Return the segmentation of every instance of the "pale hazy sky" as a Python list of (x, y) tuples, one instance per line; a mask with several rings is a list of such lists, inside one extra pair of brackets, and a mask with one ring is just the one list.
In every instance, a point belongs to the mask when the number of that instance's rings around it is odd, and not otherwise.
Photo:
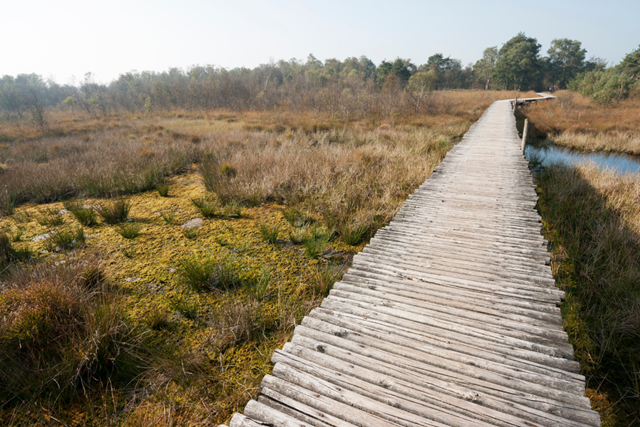
[(178, 1), (116, 0), (99, 2), (88, 0), (0, 0), (0, 75), (34, 72), (67, 84), (74, 75), (79, 82), (87, 71), (94, 72), (97, 81), (106, 82), (129, 70), (165, 70), (171, 67), (185, 68), (197, 64), (212, 64), (226, 68), (251, 67), (274, 60), (295, 58), (304, 59), (312, 52), (320, 60), (366, 55), (377, 64), (384, 59), (409, 58), (417, 65), (425, 63), (430, 55), (438, 52), (461, 60), (465, 65), (480, 58), (485, 47), (501, 45), (521, 31), (538, 39), (544, 54), (553, 38), (568, 38), (581, 41), (589, 57), (593, 55), (617, 63), (640, 44), (640, 0), (549, 0), (527, 1), (520, 0), (364, 1), (299, 1), (279, 0), (221, 1), (187, 0)]

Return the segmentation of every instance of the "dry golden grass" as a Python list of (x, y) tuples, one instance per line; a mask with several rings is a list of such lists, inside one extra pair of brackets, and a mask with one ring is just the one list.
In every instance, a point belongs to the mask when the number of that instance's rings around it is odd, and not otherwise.
[(524, 112), (530, 119), (537, 129), (533, 131), (533, 137), (547, 137), (555, 143), (575, 149), (587, 151), (612, 151), (640, 155), (640, 98), (631, 98), (606, 106), (602, 106), (591, 102), (588, 98), (573, 92), (559, 91), (555, 101), (542, 102), (527, 108)]

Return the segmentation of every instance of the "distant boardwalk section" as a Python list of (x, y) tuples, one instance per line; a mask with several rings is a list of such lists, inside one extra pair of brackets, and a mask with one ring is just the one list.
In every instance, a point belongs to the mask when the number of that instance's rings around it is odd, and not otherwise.
[(527, 162), (523, 157), (510, 101), (499, 101), (493, 104), (421, 187), (405, 203), (392, 222), (376, 234), (321, 305), (304, 318), (290, 342), (273, 354), (274, 372), (263, 379), (259, 399), (248, 403), (243, 414), (235, 414), (229, 427), (279, 426), (283, 427), (490, 426), (600, 426), (600, 419), (584, 395), (585, 382), (563, 329), (559, 306), (564, 293), (555, 287), (546, 241), (541, 235), (541, 220), (535, 209), (537, 197)]

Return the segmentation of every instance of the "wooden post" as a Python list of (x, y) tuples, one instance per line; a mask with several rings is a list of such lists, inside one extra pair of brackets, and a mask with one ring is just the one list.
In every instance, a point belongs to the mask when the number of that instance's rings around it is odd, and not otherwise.
[(521, 147), (523, 155), (525, 151), (526, 140), (528, 128), (528, 119), (525, 119), (525, 122), (523, 131), (522, 142)]

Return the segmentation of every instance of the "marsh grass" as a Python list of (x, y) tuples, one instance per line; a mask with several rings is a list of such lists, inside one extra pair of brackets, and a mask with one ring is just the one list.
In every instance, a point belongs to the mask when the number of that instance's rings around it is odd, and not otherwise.
[(566, 299), (562, 306), (564, 325), (587, 380), (588, 392), (603, 418), (603, 425), (631, 425), (640, 421), (640, 308), (640, 264), (640, 187), (637, 176), (620, 177), (613, 172), (600, 171), (595, 165), (586, 165), (574, 168), (560, 165), (547, 167), (538, 180), (540, 191), (540, 211), (545, 223), (544, 233), (553, 246), (552, 267), (558, 286), (566, 292)]
[(128, 200), (121, 198), (104, 203), (97, 207), (97, 211), (99, 214), (107, 224), (118, 224), (126, 221), (132, 206)]
[(97, 222), (96, 213), (93, 208), (89, 208), (85, 207), (82, 200), (68, 200), (63, 202), (64, 208), (70, 212), (78, 221), (81, 225), (86, 226), (94, 226)]
[[(0, 149), (0, 162), (8, 164), (0, 190), (16, 193), (16, 204), (74, 198), (107, 197), (144, 191), (157, 192), (156, 185), (167, 176), (196, 171), (206, 188), (191, 186), (192, 174), (171, 179), (171, 194), (183, 213), (192, 210), (190, 199), (204, 196), (206, 202), (219, 203), (213, 218), (202, 229), (199, 241), (185, 242), (177, 227), (161, 227), (162, 241), (151, 236), (125, 243), (111, 232), (95, 238), (95, 247), (113, 255), (114, 288), (123, 287), (126, 293), (115, 305), (127, 304), (120, 318), (128, 337), (118, 355), (141, 352), (146, 356), (120, 368), (119, 355), (99, 373), (90, 377), (103, 384), (82, 401), (72, 397), (59, 406), (54, 399), (12, 407), (20, 415), (43, 413), (41, 403), (66, 425), (75, 425), (79, 416), (88, 425), (182, 425), (219, 425), (258, 392), (261, 378), (271, 370), (269, 355), (286, 340), (305, 314), (318, 306), (339, 275), (338, 266), (322, 267), (323, 261), (312, 260), (297, 248), (286, 247), (283, 254), (255, 241), (260, 217), (307, 242), (314, 257), (330, 248), (353, 253), (357, 249), (344, 246), (343, 223), (369, 226), (365, 236), (393, 216), (408, 194), (426, 179), (450, 147), (493, 99), (482, 93), (451, 93), (434, 95), (427, 114), (385, 114), (345, 120), (319, 111), (198, 111), (162, 112), (143, 117), (114, 117), (69, 123), (65, 136), (21, 137), (8, 142), (8, 149)], [(155, 218), (152, 213), (168, 208), (168, 202), (150, 194), (135, 196), (138, 217)], [(170, 308), (169, 325), (160, 326), (166, 313), (159, 313), (160, 324), (145, 318), (155, 305)], [(166, 272), (184, 252), (181, 246), (202, 250), (204, 255), (186, 256), (175, 275)], [(81, 251), (53, 255), (57, 258), (79, 257), (95, 248), (91, 245)], [(80, 286), (102, 299), (103, 291), (88, 281)], [(283, 207), (295, 209), (290, 217)], [(0, 193), (0, 205), (8, 198)], [(21, 216), (30, 210), (18, 208)], [(142, 280), (128, 282), (134, 275)], [(168, 214), (163, 221), (173, 223)], [(22, 241), (17, 247), (31, 245)]]

